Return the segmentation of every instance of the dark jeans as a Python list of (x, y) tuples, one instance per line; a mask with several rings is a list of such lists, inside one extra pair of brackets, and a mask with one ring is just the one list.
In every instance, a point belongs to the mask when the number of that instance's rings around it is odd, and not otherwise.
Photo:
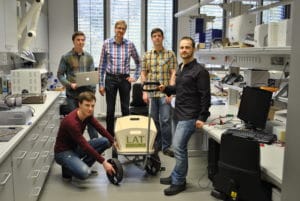
[[(78, 101), (76, 99), (69, 97), (68, 96), (66, 100), (69, 108), (72, 111), (78, 107)], [(96, 138), (98, 137), (98, 133), (96, 129), (91, 125), (89, 124), (87, 124), (88, 133), (91, 140), (92, 139)]]
[(164, 151), (170, 147), (172, 143), (172, 139), (171, 118), (171, 105), (165, 102), (166, 97), (154, 97), (152, 98), (151, 99), (151, 115), (155, 123), (157, 130), (157, 135), (155, 141), (155, 147), (157, 151), (160, 150)]
[[(63, 173), (63, 177), (67, 178), (73, 176), (80, 179), (87, 179), (90, 174), (90, 167), (95, 163), (96, 159), (92, 156), (89, 155), (85, 152), (79, 147), (75, 150), (70, 150), (58, 153), (55, 154), (55, 161), (62, 166)], [(103, 153), (106, 149), (110, 147), (111, 145), (108, 139), (104, 137), (100, 137), (100, 138), (93, 139), (89, 141), (89, 143), (99, 154)]]
[(107, 111), (106, 118), (107, 129), (109, 133), (113, 136), (115, 136), (114, 130), (115, 118), (115, 108), (117, 93), (119, 91), (120, 100), (121, 104), (121, 108), (122, 116), (130, 115), (129, 114), (129, 107), (130, 97), (131, 83), (129, 83), (125, 78), (130, 76), (124, 74), (118, 75), (106, 74), (105, 86), (106, 96)]

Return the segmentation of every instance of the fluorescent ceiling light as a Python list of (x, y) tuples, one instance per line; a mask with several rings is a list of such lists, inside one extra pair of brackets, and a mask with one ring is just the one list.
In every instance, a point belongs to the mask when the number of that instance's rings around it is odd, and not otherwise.
[(191, 12), (192, 11), (197, 9), (201, 7), (202, 6), (207, 5), (213, 1), (215, 0), (203, 0), (198, 3), (184, 10), (177, 12), (174, 16), (178, 18), (179, 17), (183, 16)]

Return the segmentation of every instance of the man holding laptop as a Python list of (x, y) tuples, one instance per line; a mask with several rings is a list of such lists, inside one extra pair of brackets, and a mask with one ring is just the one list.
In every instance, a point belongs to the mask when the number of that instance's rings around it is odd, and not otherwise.
[[(57, 72), (57, 76), (59, 80), (66, 89), (67, 102), (68, 106), (71, 111), (78, 107), (78, 96), (81, 92), (90, 91), (95, 93), (96, 89), (96, 85), (98, 82), (98, 74), (95, 70), (94, 63), (92, 56), (87, 52), (83, 50), (85, 42), (85, 33), (78, 31), (73, 33), (72, 39), (74, 46), (71, 51), (68, 52), (62, 56), (60, 62), (59, 67)], [(92, 126), (88, 124), (88, 132), (90, 139), (97, 138), (99, 133), (95, 130)]]

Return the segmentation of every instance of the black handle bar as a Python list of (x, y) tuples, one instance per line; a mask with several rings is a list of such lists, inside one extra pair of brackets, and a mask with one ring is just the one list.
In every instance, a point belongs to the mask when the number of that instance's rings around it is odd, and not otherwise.
[[(160, 86), (160, 82), (144, 82), (142, 85), (142, 90), (148, 92), (152, 92), (159, 91), (158, 86)], [(144, 86), (149, 86), (149, 89), (148, 87), (144, 88), (146, 87)]]

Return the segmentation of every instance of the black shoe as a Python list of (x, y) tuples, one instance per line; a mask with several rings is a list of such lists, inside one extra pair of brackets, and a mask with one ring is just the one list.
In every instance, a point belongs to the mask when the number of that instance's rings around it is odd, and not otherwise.
[(160, 178), (160, 184), (169, 185), (171, 185), (172, 181), (171, 176), (164, 178)]
[(172, 184), (171, 186), (164, 190), (164, 193), (166, 196), (175, 195), (185, 190), (186, 188), (186, 184), (178, 185), (174, 185)]
[(96, 170), (91, 170), (90, 174), (88, 175), (91, 177), (97, 176), (98, 175), (98, 171)]
[(61, 169), (62, 167), (62, 177), (63, 181), (68, 182), (70, 182), (72, 180), (72, 176), (67, 168), (66, 168), (62, 166)]
[(174, 157), (174, 151), (169, 148), (168, 148), (164, 150), (163, 153), (165, 155), (169, 156), (170, 157)]

